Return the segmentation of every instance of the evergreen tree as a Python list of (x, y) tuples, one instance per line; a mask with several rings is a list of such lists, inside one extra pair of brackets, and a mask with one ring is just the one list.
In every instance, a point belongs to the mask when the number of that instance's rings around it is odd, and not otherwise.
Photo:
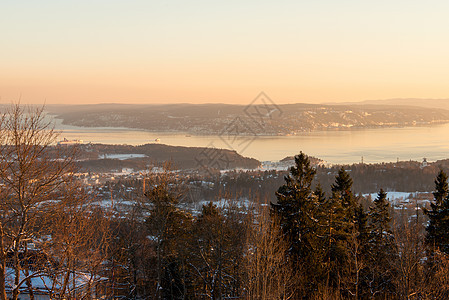
[(194, 280), (193, 279), (194, 296), (205, 295), (212, 299), (220, 299), (222, 294), (223, 276), (224, 247), (227, 238), (224, 224), (225, 218), (219, 208), (211, 202), (203, 206), (201, 214), (196, 219), (193, 229), (193, 239), (191, 243), (191, 250), (190, 264), (193, 268), (192, 272)]
[(373, 201), (373, 205), (371, 206), (369, 211), (370, 225), (370, 245), (376, 245), (376, 247), (383, 247), (386, 241), (385, 236), (391, 235), (390, 224), (391, 219), (389, 213), (390, 205), (387, 199), (387, 194), (381, 188), (378, 193), (377, 198)]
[(352, 187), (353, 181), (348, 172), (342, 166), (339, 170), (337, 175), (335, 179), (335, 183), (331, 185), (331, 189), (334, 197), (338, 197), (340, 201), (343, 208), (347, 213), (347, 217), (349, 218), (354, 216), (355, 210), (357, 206), (356, 203), (355, 198), (352, 191)]
[(449, 197), (448, 176), (441, 169), (435, 180), (435, 192), (433, 192), (434, 198), (434, 202), (430, 204), (431, 209), (425, 211), (429, 218), (429, 223), (426, 229), (427, 233), (426, 240), (429, 246), (434, 250), (438, 249), (447, 254), (449, 254)]
[(153, 241), (155, 254), (156, 266), (156, 290), (155, 299), (184, 299), (186, 292), (186, 286), (183, 280), (186, 277), (184, 264), (186, 253), (184, 253), (187, 237), (192, 220), (192, 216), (188, 213), (179, 208), (179, 195), (172, 185), (173, 179), (171, 173), (167, 171), (159, 174), (155, 174), (150, 178), (154, 184), (145, 192), (142, 204), (148, 211), (149, 214), (145, 221), (146, 226)]
[(376, 198), (373, 202), (369, 209), (369, 237), (367, 249), (368, 256), (368, 271), (365, 278), (365, 284), (370, 294), (377, 294), (387, 296), (394, 292), (392, 268), (390, 265), (393, 258), (394, 248), (394, 241), (390, 226), (391, 217), (390, 216), (390, 205), (385, 192), (381, 188)]
[(206, 205), (203, 205), (201, 214), (197, 218), (193, 226), (191, 244), (187, 247), (191, 254), (189, 258), (189, 267), (192, 279), (192, 288), (194, 299), (235, 299), (239, 297), (240, 289), (240, 265), (243, 245), (245, 238), (243, 216), (231, 206), (221, 209), (211, 202)]
[(364, 292), (363, 276), (366, 271), (367, 261), (367, 253), (368, 227), (367, 216), (361, 204), (355, 208), (354, 217), (354, 221), (350, 226), (351, 232), (347, 235), (346, 248), (346, 252), (348, 260), (343, 273), (345, 277), (344, 277), (342, 294), (349, 294), (353, 295), (355, 299), (359, 299)]
[(368, 215), (364, 210), (362, 205), (361, 204), (356, 208), (354, 217), (355, 225), (355, 229), (357, 230), (358, 234), (357, 238), (361, 245), (366, 245), (366, 244), (368, 240), (369, 232), (368, 219)]
[(364, 218), (363, 213), (363, 209), (358, 212), (360, 220), (356, 220), (356, 215), (358, 207), (356, 199), (353, 194), (352, 190), (352, 186), (353, 182), (348, 172), (341, 166), (335, 179), (335, 183), (331, 185), (332, 197), (332, 201), (338, 202), (339, 211), (338, 209), (336, 212), (337, 213), (334, 217), (335, 221), (339, 222), (341, 230), (341, 236), (342, 240), (347, 239), (348, 235), (353, 232), (353, 227), (358, 227), (357, 222), (361, 223), (360, 225), (361, 229), (364, 225), (362, 223), (367, 221), (361, 220)]
[(278, 189), (276, 194), (277, 198), (277, 203), (272, 203), (273, 211), (278, 215), (281, 228), (283, 229), (284, 235), (291, 244), (289, 251), (291, 256), (297, 259), (314, 249), (314, 232), (317, 227), (317, 221), (314, 217), (317, 206), (317, 200), (312, 191), (311, 187), (316, 171), (311, 167), (309, 159), (302, 151), (299, 155), (295, 156), (295, 166), (290, 167), (290, 175), (285, 177), (286, 183)]
[(314, 191), (314, 194), (318, 203), (321, 205), (323, 205), (325, 202), (326, 201), (325, 192), (324, 192), (320, 183), (318, 183)]
[(321, 234), (320, 233), (322, 247), (324, 252), (323, 257), (323, 262), (325, 273), (325, 285), (327, 290), (334, 289), (339, 289), (339, 285), (341, 272), (340, 271), (342, 266), (346, 260), (346, 246), (345, 242), (348, 236), (345, 230), (344, 214), (344, 210), (339, 200), (335, 197), (331, 197), (320, 206), (320, 212)]
[(359, 295), (361, 284), (361, 276), (366, 265), (366, 251), (368, 236), (367, 214), (364, 212), (363, 208), (358, 202), (352, 191), (352, 186), (353, 182), (348, 172), (341, 166), (335, 179), (335, 183), (331, 185), (332, 196), (322, 207), (322, 212), (325, 222), (324, 226), (325, 230), (323, 236), (325, 241), (323, 245), (326, 252), (324, 264), (326, 265), (327, 275), (326, 285), (328, 289), (334, 289), (347, 296), (350, 294)]
[[(272, 210), (278, 219), (281, 230), (285, 239), (289, 245), (288, 253), (287, 253), (295, 268), (301, 272), (302, 283), (301, 286), (303, 295), (308, 295), (315, 289), (316, 283), (316, 277), (321, 274), (321, 257), (322, 249), (318, 235), (319, 225), (318, 213), (319, 204), (317, 195), (312, 190), (312, 182), (316, 173), (315, 169), (311, 166), (309, 158), (302, 152), (295, 157), (295, 166), (290, 168), (290, 175), (285, 177), (285, 184), (279, 188), (276, 194), (277, 198), (277, 203), (272, 203)], [(319, 196), (322, 197), (322, 191)]]

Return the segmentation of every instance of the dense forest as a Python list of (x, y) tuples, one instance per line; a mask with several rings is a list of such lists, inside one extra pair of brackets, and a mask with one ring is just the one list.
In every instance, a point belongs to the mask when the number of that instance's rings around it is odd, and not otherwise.
[(441, 299), (449, 296), (447, 260), (449, 236), (446, 229), (448, 225), (445, 215), (449, 212), (449, 192), (446, 173), (440, 170), (435, 181), (435, 199), (430, 208), (423, 213), (419, 211), (393, 211), (386, 198), (386, 193), (380, 188), (377, 198), (365, 208), (361, 203), (362, 199), (352, 193), (352, 178), (343, 168), (339, 169), (331, 186), (331, 194), (326, 198), (319, 184), (313, 189), (316, 170), (309, 162), (307, 156), (301, 153), (276, 193), (278, 199), (269, 205), (243, 207), (230, 200), (227, 205), (221, 207), (207, 203), (197, 215), (182, 207), (179, 202), (181, 194), (172, 173), (154, 174), (147, 179), (153, 183), (130, 212), (116, 211), (113, 226), (117, 233), (114, 279), (118, 281), (117, 286), (133, 286), (133, 297), (141, 296), (160, 299)]
[[(449, 297), (449, 196), (448, 177), (443, 169), (418, 168), (426, 182), (433, 181), (434, 199), (429, 207), (423, 210), (419, 207), (397, 210), (392, 208), (382, 187), (383, 181), (379, 180), (371, 187), (378, 189), (375, 200), (354, 195), (355, 176), (372, 167), (361, 164), (350, 169), (341, 166), (325, 174), (333, 177), (331, 182), (321, 179), (319, 166), (315, 166), (303, 152), (294, 157), (294, 165), (278, 181), (274, 199), (264, 198), (263, 181), (258, 182), (259, 191), (251, 200), (244, 203), (230, 190), (222, 189), (220, 206), (207, 201), (198, 212), (185, 205), (186, 186), (177, 173), (170, 170), (169, 165), (155, 172), (149, 172), (133, 182), (140, 189), (118, 192), (111, 186), (109, 201), (94, 205), (98, 195), (77, 179), (76, 147), (51, 147), (57, 136), (43, 121), (42, 110), (25, 111), (21, 106), (13, 106), (5, 113), (0, 124), (0, 282), (0, 299), (38, 298), (44, 295), (49, 299), (308, 299), (444, 299)], [(117, 199), (127, 197), (127, 205), (118, 205)], [(224, 180), (231, 181), (238, 177), (237, 173)], [(390, 168), (393, 176), (397, 165)], [(266, 179), (276, 174), (267, 172)], [(379, 172), (378, 180), (387, 172)]]

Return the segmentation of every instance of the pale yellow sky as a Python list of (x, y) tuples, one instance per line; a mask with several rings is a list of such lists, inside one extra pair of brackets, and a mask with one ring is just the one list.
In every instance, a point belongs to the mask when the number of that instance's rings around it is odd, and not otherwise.
[(3, 0), (0, 4), (0, 92), (1, 102), (17, 101), (20, 97), (23, 103), (60, 103), (71, 104), (113, 102), (139, 103), (214, 102), (247, 104), (262, 90), (278, 103), (349, 101), (392, 98), (449, 98), (449, 41), (449, 20), (446, 15), (449, 10), (449, 3), (445, 1), (352, 1), (348, 0), (286, 1), (230, 1), (219, 3), (208, 1), (108, 1), (104, 0), (84, 1), (58, 1), (54, 0), (28, 1)]

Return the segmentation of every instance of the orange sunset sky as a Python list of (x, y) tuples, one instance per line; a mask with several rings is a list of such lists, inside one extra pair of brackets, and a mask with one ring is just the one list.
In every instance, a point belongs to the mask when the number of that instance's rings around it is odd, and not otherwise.
[(0, 103), (16, 101), (20, 98), (23, 103), (72, 104), (109, 102), (139, 103), (214, 102), (247, 104), (262, 90), (278, 103), (351, 101), (405, 97), (424, 98), (449, 98), (449, 17), (449, 1), (371, 1), (327, 0), (305, 1), (171, 1), (57, 0), (25, 1), (1, 0), (0, 5)]

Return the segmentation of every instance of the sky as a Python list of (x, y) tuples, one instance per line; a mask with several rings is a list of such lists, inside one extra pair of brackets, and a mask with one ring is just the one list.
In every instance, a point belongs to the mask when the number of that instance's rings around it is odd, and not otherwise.
[(132, 103), (248, 103), (263, 90), (276, 103), (355, 101), (373, 99), (406, 98), (449, 98), (449, 32), (449, 1), (381, 0), (373, 1), (357, 0), (271, 1), (257, 0), (202, 1), (102, 0), (1, 0), (0, 8), (0, 102), (20, 101), (24, 103), (73, 104), (115, 102)]

